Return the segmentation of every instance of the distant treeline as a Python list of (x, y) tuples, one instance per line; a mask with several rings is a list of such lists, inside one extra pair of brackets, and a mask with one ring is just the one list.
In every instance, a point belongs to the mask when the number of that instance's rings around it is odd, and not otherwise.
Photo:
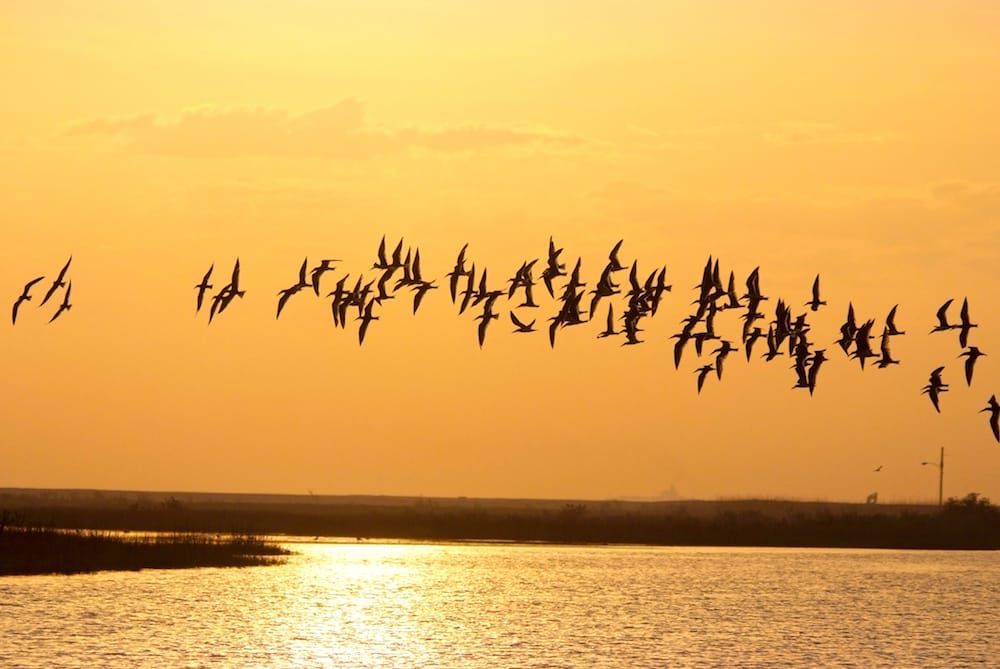
[(655, 504), (576, 503), (524, 505), (416, 500), (406, 504), (332, 504), (192, 502), (171, 498), (153, 503), (92, 499), (71, 504), (46, 504), (43, 498), (0, 497), (0, 505), (17, 502), (16, 511), (37, 524), (60, 528), (179, 532), (225, 532), (413, 540), (546, 542), (565, 543), (744, 546), (909, 548), (920, 549), (1000, 549), (1000, 509), (974, 494), (960, 500), (952, 499), (942, 507), (746, 501)]

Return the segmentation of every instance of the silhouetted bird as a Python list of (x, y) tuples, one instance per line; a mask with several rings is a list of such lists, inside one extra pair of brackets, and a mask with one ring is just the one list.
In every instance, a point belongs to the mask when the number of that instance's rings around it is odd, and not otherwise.
[(883, 331), (880, 344), (880, 350), (881, 356), (876, 362), (877, 367), (883, 369), (891, 365), (899, 364), (898, 360), (893, 359), (891, 355), (889, 342), (892, 335), (888, 327), (885, 327)]
[(963, 301), (960, 316), (960, 324), (957, 328), (960, 330), (959, 341), (961, 347), (964, 348), (968, 346), (968, 336), (971, 329), (979, 326), (970, 321), (968, 301), (966, 297)]
[(615, 329), (614, 325), (613, 306), (609, 304), (608, 307), (606, 326), (604, 330), (596, 336), (599, 338), (605, 338), (619, 334)]
[(678, 369), (683, 355), (683, 351), (687, 341), (691, 339), (691, 335), (687, 329), (685, 329), (680, 333), (673, 335), (672, 338), (676, 338), (678, 340), (674, 346), (674, 355), (675, 369)]
[(989, 399), (987, 407), (980, 411), (980, 413), (988, 412), (991, 414), (989, 420), (993, 435), (996, 441), (1000, 444), (1000, 402), (998, 402), (995, 394)]
[(200, 312), (203, 305), (204, 297), (207, 291), (213, 288), (209, 281), (214, 269), (214, 262), (205, 274), (201, 282), (194, 287), (197, 291), (196, 306), (196, 313)]
[(783, 355), (780, 350), (776, 337), (773, 325), (769, 327), (766, 342), (769, 350), (762, 356), (769, 362), (778, 356)]
[(533, 276), (533, 267), (537, 263), (537, 259), (524, 262), (518, 270), (513, 278), (509, 280), (508, 299), (512, 299), (515, 293), (519, 290), (524, 290), (524, 300), (518, 307), (535, 308), (539, 306), (534, 302), (533, 295), (533, 287), (535, 283)]
[(662, 298), (663, 293), (672, 291), (672, 285), (666, 283), (666, 267), (662, 267), (657, 276), (651, 298), (651, 314), (655, 316)]
[(741, 308), (740, 299), (737, 294), (735, 286), (735, 276), (734, 272), (731, 272), (729, 277), (725, 295), (729, 301), (722, 307), (725, 309), (736, 309)]
[(230, 280), (231, 296), (222, 306), (220, 310), (224, 310), (230, 301), (236, 297), (244, 298), (246, 290), (240, 290), (240, 285), (241, 267), (239, 258), (236, 258)]
[(709, 364), (710, 365), (705, 365), (695, 370), (695, 373), (698, 374), (697, 381), (697, 392), (700, 394), (706, 378), (715, 368), (713, 365)]
[(372, 313), (376, 301), (377, 300), (373, 299), (368, 301), (361, 316), (356, 319), (361, 321), (359, 328), (359, 345), (363, 345), (366, 334), (371, 322), (380, 319)]
[(754, 345), (757, 340), (765, 336), (761, 328), (757, 327), (745, 338), (744, 344), (747, 361), (750, 361)]
[(552, 283), (553, 279), (565, 275), (565, 265), (559, 262), (559, 257), (564, 249), (555, 247), (554, 240), (550, 237), (547, 261), (547, 265), (542, 274), (543, 281), (550, 295), (554, 297), (554, 289)]
[(384, 234), (377, 249), (377, 259), (371, 269), (382, 270), (387, 270), (389, 267), (389, 263), (386, 254), (386, 238)]
[(72, 261), (72, 255), (61, 269), (53, 283), (48, 290), (41, 301), (38, 306), (40, 307), (46, 304), (58, 289), (66, 286), (64, 279)]
[(615, 244), (608, 257), (609, 259), (609, 266), (612, 271), (619, 271), (625, 268), (619, 261), (618, 254), (622, 245), (624, 240), (622, 239)]
[(718, 379), (721, 380), (723, 371), (723, 363), (729, 353), (735, 350), (731, 343), (727, 340), (721, 340), (719, 348), (713, 352), (716, 356), (715, 363), (715, 367)]
[(40, 276), (30, 281), (24, 286), (22, 291), (14, 303), (12, 309), (12, 324), (16, 324), (19, 309), (21, 304), (32, 299), (30, 293), (32, 287), (44, 279), (44, 276)]
[(421, 280), (413, 285), (411, 289), (414, 291), (413, 308), (413, 314), (416, 314), (421, 304), (424, 297), (429, 290), (436, 289), (438, 287), (431, 282)]
[(938, 325), (933, 328), (931, 333), (939, 332), (954, 329), (957, 327), (948, 322), (947, 312), (954, 299), (948, 299), (939, 309), (936, 314), (936, 318), (938, 319)]
[(331, 310), (335, 326), (339, 326), (343, 327), (345, 324), (344, 317), (349, 304), (349, 297), (352, 293), (345, 289), (346, 282), (350, 275), (346, 275), (337, 282), (334, 290), (327, 295), (328, 297), (332, 296)]
[(855, 345), (855, 350), (850, 356), (859, 360), (861, 368), (864, 369), (866, 360), (876, 356), (871, 346), (870, 340), (872, 339), (871, 331), (874, 326), (874, 320), (868, 320), (856, 330), (854, 339)]
[(890, 311), (886, 319), (886, 327), (890, 336), (903, 335), (906, 333), (899, 330), (895, 324), (895, 318), (898, 306), (899, 305), (894, 305)]
[(922, 394), (928, 395), (936, 411), (940, 413), (939, 397), (941, 393), (948, 391), (948, 386), (943, 383), (942, 376), (945, 367), (941, 366), (933, 370), (930, 376), (928, 384), (922, 390)]
[(67, 285), (63, 301), (59, 306), (57, 310), (48, 323), (51, 323), (57, 319), (64, 312), (69, 310), (73, 307), (70, 302), (70, 298), (72, 285), (72, 280)]
[(965, 377), (967, 381), (967, 385), (971, 386), (975, 366), (977, 359), (987, 354), (981, 352), (979, 348), (975, 346), (969, 346), (968, 350), (957, 356), (966, 358), (964, 365), (965, 371)]
[(881, 471), (882, 469), (882, 465), (880, 465), (875, 469), (872, 471), (875, 473), (877, 473)]
[(300, 267), (298, 281), (290, 287), (282, 290), (278, 292), (279, 299), (277, 304), (276, 319), (279, 318), (282, 311), (291, 296), (304, 289), (313, 286), (312, 282), (307, 280), (308, 258), (305, 258)]
[(851, 345), (854, 343), (857, 329), (855, 314), (853, 304), (849, 303), (847, 318), (844, 323), (840, 328), (841, 337), (836, 343), (841, 347), (845, 354), (849, 353)]
[(457, 299), (457, 294), (458, 283), (461, 277), (468, 276), (468, 272), (465, 268), (465, 256), (468, 246), (467, 242), (461, 249), (457, 257), (455, 266), (452, 271), (448, 273), (450, 294), (453, 305)]
[(311, 284), (315, 295), (320, 296), (320, 284), (323, 273), (324, 274), (335, 269), (334, 263), (341, 261), (338, 259), (323, 259), (310, 273)]
[(491, 321), (499, 318), (499, 315), (492, 310), (495, 302), (500, 293), (499, 291), (489, 295), (485, 302), (482, 314), (475, 318), (480, 321), (478, 328), (478, 339), (480, 348), (484, 345), (488, 326)]
[(826, 302), (820, 299), (820, 276), (817, 274), (812, 286), (812, 298), (810, 302), (806, 303), (813, 312), (818, 311), (820, 306), (826, 305)]
[(466, 274), (467, 280), (467, 284), (465, 289), (462, 293), (463, 298), (459, 310), (459, 314), (463, 313), (469, 305), (472, 299), (477, 293), (475, 286), (475, 280), (476, 272), (475, 263), (473, 263), (470, 270)]
[(827, 359), (824, 354), (825, 350), (816, 350), (813, 355), (811, 364), (808, 375), (808, 382), (809, 394), (813, 395), (816, 387), (817, 379), (820, 367)]
[(530, 323), (526, 324), (519, 320), (513, 311), (509, 312), (510, 319), (516, 328), (513, 332), (518, 333), (527, 333), (534, 332), (534, 326), (537, 320), (532, 320)]

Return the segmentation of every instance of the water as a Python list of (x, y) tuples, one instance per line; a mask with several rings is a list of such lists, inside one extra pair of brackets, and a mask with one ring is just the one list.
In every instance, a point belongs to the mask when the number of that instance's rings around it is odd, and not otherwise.
[(698, 667), (721, 666), (766, 667), (935, 667), (1000, 666), (1000, 556), (996, 553), (765, 549), (522, 546), (505, 545), (290, 544), (297, 553), (285, 566), (239, 569), (155, 570), (133, 573), (0, 578), (0, 667)]

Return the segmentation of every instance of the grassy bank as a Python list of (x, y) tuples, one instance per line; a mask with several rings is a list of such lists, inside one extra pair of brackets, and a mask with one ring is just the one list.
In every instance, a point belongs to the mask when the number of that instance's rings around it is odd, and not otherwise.
[(172, 569), (198, 567), (236, 567), (275, 564), (288, 552), (277, 546), (249, 536), (226, 537), (222, 538), (194, 535), (129, 536), (98, 531), (63, 531), (36, 528), (6, 527), (0, 533), (0, 575), (67, 574), (110, 570), (129, 571), (144, 569)]
[(174, 532), (226, 532), (334, 536), (415, 540), (486, 540), (677, 545), (904, 548), (927, 549), (1000, 549), (1000, 510), (982, 499), (966, 498), (941, 507), (922, 505), (876, 505), (756, 500), (705, 502), (653, 502), (445, 499), (441, 498), (248, 496), (205, 494), (118, 493), (85, 491), (21, 491), (0, 493), (0, 508), (15, 509), (51, 527)]

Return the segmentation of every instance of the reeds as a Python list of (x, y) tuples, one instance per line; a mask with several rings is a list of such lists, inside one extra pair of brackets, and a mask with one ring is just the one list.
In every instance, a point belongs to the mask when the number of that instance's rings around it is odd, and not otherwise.
[(171, 569), (198, 567), (242, 567), (280, 563), (287, 551), (278, 546), (251, 535), (223, 536), (184, 534), (137, 535), (89, 530), (62, 530), (7, 525), (0, 534), (0, 575), (53, 574), (66, 574), (114, 570)]

